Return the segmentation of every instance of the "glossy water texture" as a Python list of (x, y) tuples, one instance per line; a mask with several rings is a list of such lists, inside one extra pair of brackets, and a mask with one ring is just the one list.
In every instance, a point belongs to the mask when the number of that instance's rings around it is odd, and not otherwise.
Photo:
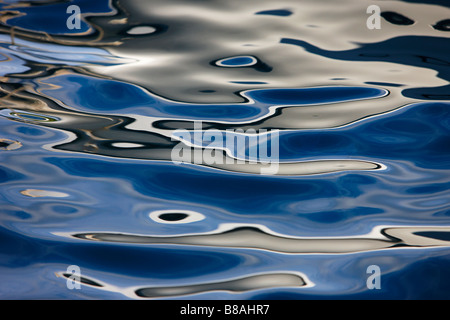
[[(381, 8), (381, 30), (366, 28), (368, 0), (297, 0), (275, 1), (115, 0), (35, 1), (3, 0), (0, 5), (0, 299), (450, 299), (450, 6), (447, 0), (376, 1)], [(211, 129), (223, 133), (230, 129), (279, 130), (279, 171), (275, 174), (260, 174), (261, 165), (242, 164), (172, 163), (171, 150), (181, 142), (206, 151), (205, 141), (178, 136), (177, 129), (200, 133)], [(67, 29), (67, 8), (71, 3), (80, 6), (82, 17), (79, 29)], [(381, 289), (370, 290), (366, 284), (371, 264), (381, 267)], [(222, 148), (222, 159), (242, 159), (251, 151)], [(68, 289), (72, 274), (69, 265), (81, 268), (80, 289)]]

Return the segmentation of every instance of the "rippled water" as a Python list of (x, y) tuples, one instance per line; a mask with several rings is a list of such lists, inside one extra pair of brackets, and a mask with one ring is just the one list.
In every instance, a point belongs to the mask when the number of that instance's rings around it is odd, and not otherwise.
[[(30, 1), (6, 0), (0, 2), (0, 299), (319, 299), (323, 298), (396, 299), (450, 298), (450, 39), (450, 6), (447, 0), (366, 1), (348, 0), (263, 1), (129, 0)], [(202, 151), (203, 141), (173, 139), (175, 130), (202, 131), (213, 128), (222, 133), (230, 129), (279, 130), (279, 171), (275, 174), (259, 174), (258, 164), (172, 163), (171, 152), (181, 140)], [(368, 30), (366, 8), (374, 3), (381, 7), (381, 29)], [(79, 29), (68, 29), (68, 5), (79, 5), (82, 17)], [(381, 289), (369, 289), (367, 282), (372, 264), (381, 269)], [(79, 266), (81, 289), (68, 289), (71, 265)], [(223, 158), (239, 158), (243, 155), (224, 149)]]

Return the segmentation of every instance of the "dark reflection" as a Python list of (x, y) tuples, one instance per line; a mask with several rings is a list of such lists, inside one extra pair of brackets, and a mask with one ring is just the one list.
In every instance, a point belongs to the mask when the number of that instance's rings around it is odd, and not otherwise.
[(407, 17), (395, 12), (388, 11), (380, 13), (382, 14), (380, 15), (389, 22), (393, 24), (400, 25), (410, 25), (415, 24), (413, 23), (415, 22)]
[(190, 215), (183, 213), (165, 213), (160, 215), (159, 214), (159, 218), (166, 221), (179, 221), (184, 219), (188, 217)]
[(422, 236), (425, 237), (442, 241), (446, 241), (450, 242), (450, 231), (441, 231), (443, 232), (435, 231), (424, 231), (422, 232), (415, 232), (414, 234), (418, 236)]
[(450, 19), (446, 19), (438, 22), (434, 25), (433, 26), (434, 29), (442, 31), (450, 31)]
[(303, 278), (298, 275), (292, 274), (280, 273), (278, 274), (266, 274), (250, 276), (238, 279), (226, 281), (200, 284), (196, 284), (188, 286), (168, 287), (151, 287), (139, 289), (135, 292), (137, 296), (145, 298), (160, 298), (173, 296), (177, 296), (217, 291), (243, 292), (253, 290), (284, 287), (301, 287), (307, 285)]
[(104, 286), (100, 284), (95, 281), (84, 276), (79, 276), (79, 281), (77, 281), (75, 277), (70, 278), (74, 274), (66, 273), (62, 273), (62, 274), (64, 277), (69, 279), (69, 277), (72, 281), (78, 282), (82, 284), (91, 286), (96, 287), (102, 287)]
[(254, 13), (257, 15), (265, 15), (280, 16), (284, 17), (292, 15), (292, 11), (285, 9), (279, 9), (277, 10), (269, 10), (261, 11)]
[(230, 81), (230, 83), (243, 84), (254, 85), (258, 85), (267, 84), (267, 82), (257, 81)]
[(400, 87), (405, 85), (401, 84), (392, 83), (384, 82), (379, 82), (369, 81), (364, 83), (367, 83), (365, 84), (374, 85), (381, 86), (396, 87)]
[[(383, 61), (435, 70), (440, 78), (446, 81), (450, 81), (450, 69), (448, 68), (450, 52), (450, 44), (447, 38), (438, 37), (416, 36), (402, 36), (375, 43), (362, 44), (356, 49), (341, 51), (330, 51), (324, 50), (300, 39), (282, 38), (281, 43), (300, 46), (309, 52), (333, 59), (348, 61)], [(412, 88), (403, 90), (402, 94), (407, 97), (418, 99), (435, 100), (450, 100), (450, 84), (445, 86), (432, 88)]]

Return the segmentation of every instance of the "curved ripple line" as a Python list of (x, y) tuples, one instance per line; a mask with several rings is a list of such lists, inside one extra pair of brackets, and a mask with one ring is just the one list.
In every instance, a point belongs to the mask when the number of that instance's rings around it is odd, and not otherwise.
[(72, 274), (57, 271), (56, 276), (65, 278), (83, 285), (102, 290), (121, 293), (132, 298), (160, 298), (160, 299), (190, 295), (208, 293), (216, 291), (224, 291), (232, 293), (240, 293), (275, 288), (307, 288), (316, 286), (313, 282), (309, 280), (307, 276), (299, 272), (278, 272), (258, 274), (254, 274), (242, 277), (220, 281), (218, 281), (179, 286), (155, 286), (139, 287), (119, 288), (86, 276), (81, 276), (77, 279), (71, 278)]
[(373, 251), (403, 247), (432, 247), (437, 246), (450, 247), (450, 241), (423, 235), (428, 232), (445, 232), (450, 233), (450, 227), (386, 227), (381, 229), (375, 238), (374, 234), (361, 237), (339, 237), (317, 238), (306, 237), (302, 238), (296, 237), (289, 237), (272, 233), (265, 228), (253, 225), (249, 226), (230, 227), (224, 231), (207, 234), (200, 234), (176, 236), (150, 236), (116, 233), (81, 233), (70, 235), (73, 237), (86, 240), (109, 242), (144, 244), (161, 244), (235, 248), (264, 250), (287, 254), (345, 254), (357, 252)]
[(148, 287), (137, 289), (135, 292), (137, 296), (145, 298), (159, 298), (204, 293), (214, 291), (227, 291), (235, 293), (272, 288), (291, 287), (306, 287), (307, 283), (304, 278), (295, 274), (280, 273), (276, 274), (270, 274), (254, 275), (228, 281), (199, 284), (196, 284), (188, 286), (166, 287)]

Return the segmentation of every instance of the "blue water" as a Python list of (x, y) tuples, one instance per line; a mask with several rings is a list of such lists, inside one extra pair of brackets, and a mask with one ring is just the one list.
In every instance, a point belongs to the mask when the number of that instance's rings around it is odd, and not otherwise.
[[(196, 1), (14, 1), (1, 2), (0, 13), (5, 17), (0, 23), (0, 299), (450, 299), (450, 288), (450, 44), (447, 19), (450, 7), (446, 1), (402, 1), (380, 4), (383, 13), (381, 30), (366, 29), (368, 1), (346, 0), (341, 9), (329, 2), (328, 16), (318, 1), (213, 1), (201, 4)], [(234, 129), (279, 130), (279, 174), (255, 174), (250, 166), (217, 166), (200, 163), (172, 163), (171, 152), (179, 141), (171, 135), (175, 129), (193, 130), (197, 121), (202, 121), (201, 131)], [(77, 4), (85, 14), (78, 29), (67, 29), (67, 5)], [(369, 266), (380, 267), (380, 289), (367, 287)], [(80, 289), (67, 287), (72, 264), (81, 270)], [(305, 174), (304, 165), (320, 163), (314, 170)], [(205, 148), (201, 141), (193, 139), (186, 142)], [(250, 152), (229, 152), (233, 158)]]

